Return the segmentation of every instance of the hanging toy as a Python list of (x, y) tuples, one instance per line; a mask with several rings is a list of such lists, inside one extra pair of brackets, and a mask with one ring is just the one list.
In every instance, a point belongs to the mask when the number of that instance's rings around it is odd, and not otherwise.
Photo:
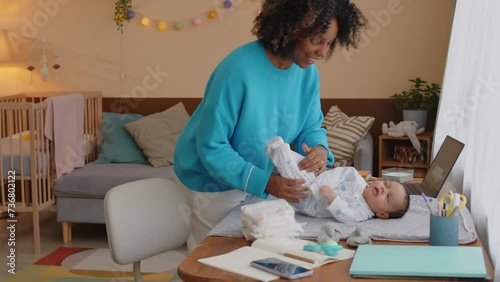
[(32, 58), (32, 51), (31, 46), (29, 51), (30, 53), (29, 57), (30, 63), (30, 64), (27, 68), (30, 72), (30, 85), (34, 84), (33, 83), (33, 72), (35, 69), (34, 65), (33, 67)]
[[(58, 70), (61, 66), (61, 65), (57, 63), (57, 62), (61, 55), (59, 50), (55, 49), (54, 52), (54, 57), (56, 61), (56, 63), (52, 66), (54, 70)], [(55, 79), (57, 80), (60, 78), (56, 75)]]
[[(46, 38), (43, 36), (40, 43), (33, 42), (29, 47), (29, 61), (30, 65), (27, 68), (28, 71), (30, 71), (30, 84), (33, 84), (33, 73), (36, 68), (33, 63), (33, 52), (37, 49), (41, 49), (40, 62), (40, 67), (41, 77), (43, 81), (48, 81), (50, 73), (50, 69), (48, 63), (49, 59), (47, 53), (47, 49), (52, 49), (53, 53), (56, 63), (53, 64), (52, 67), (55, 70), (59, 69), (61, 66), (57, 61), (60, 57), (60, 53), (58, 49), (57, 49), (55, 45), (48, 44)], [(55, 78), (58, 79), (58, 77)]]
[(42, 68), (41, 70), (41, 74), (43, 81), (47, 81), (48, 79), (49, 73), (49, 69), (47, 66), (47, 59), (45, 47), (45, 38), (43, 38), (42, 41), (42, 53), (40, 63)]

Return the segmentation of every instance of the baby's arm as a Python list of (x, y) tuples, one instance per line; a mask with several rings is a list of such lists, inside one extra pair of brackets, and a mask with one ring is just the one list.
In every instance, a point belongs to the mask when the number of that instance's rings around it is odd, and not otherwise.
[(335, 191), (331, 188), (329, 186), (323, 185), (320, 189), (320, 195), (324, 197), (328, 200), (328, 203), (329, 205), (336, 199), (337, 195)]
[(335, 219), (340, 222), (344, 222), (355, 221), (359, 222), (364, 221), (370, 218), (374, 215), (369, 209), (365, 209), (361, 207), (354, 206), (353, 203), (349, 203), (337, 196), (334, 201), (330, 203), (330, 204), (327, 208), (328, 210)]

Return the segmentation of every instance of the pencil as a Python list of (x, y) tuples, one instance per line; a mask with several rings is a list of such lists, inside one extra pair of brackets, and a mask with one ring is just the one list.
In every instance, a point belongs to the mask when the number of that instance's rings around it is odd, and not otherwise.
[(308, 263), (315, 264), (315, 260), (313, 259), (308, 258), (297, 255), (296, 255), (289, 253), (286, 253), (282, 254), (286, 257), (287, 257), (303, 261)]

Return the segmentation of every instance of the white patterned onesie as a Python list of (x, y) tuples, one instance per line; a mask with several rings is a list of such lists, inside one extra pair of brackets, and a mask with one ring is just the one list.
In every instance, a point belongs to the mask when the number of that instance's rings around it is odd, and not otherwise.
[[(374, 216), (374, 214), (362, 196), (362, 192), (367, 186), (366, 182), (353, 167), (339, 167), (332, 169), (326, 171), (316, 177), (312, 172), (308, 173), (299, 170), (297, 163), (305, 157), (291, 150), (289, 144), (285, 143), (281, 137), (275, 137), (268, 142), (266, 146), (266, 153), (276, 167), (281, 176), (290, 179), (303, 179), (307, 181), (303, 186), (308, 186), (309, 197), (301, 200), (299, 204), (292, 204), (296, 209), (305, 214), (312, 217), (334, 217), (338, 222), (355, 221), (364, 221)], [(327, 199), (319, 194), (319, 188), (325, 184), (333, 189), (337, 195), (336, 199), (329, 205)]]

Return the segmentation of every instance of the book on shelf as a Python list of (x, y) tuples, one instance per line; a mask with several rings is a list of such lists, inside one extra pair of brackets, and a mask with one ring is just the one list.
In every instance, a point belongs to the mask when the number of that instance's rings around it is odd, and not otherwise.
[(278, 279), (278, 276), (268, 273), (250, 266), (250, 262), (254, 260), (269, 258), (276, 258), (310, 269), (316, 268), (322, 265), (342, 260), (348, 259), (353, 257), (355, 252), (353, 250), (345, 249), (340, 250), (333, 256), (328, 256), (322, 253), (307, 251), (302, 250), (304, 246), (310, 244), (318, 244), (312, 241), (293, 238), (283, 238), (272, 238), (258, 239), (249, 246), (242, 247), (231, 252), (217, 256), (199, 259), (198, 262), (228, 271), (263, 281), (268, 281)]
[(408, 164), (417, 163), (422, 164), (426, 162), (426, 144), (422, 143), (421, 147), (421, 151), (420, 153), (412, 146), (395, 145), (394, 147), (393, 156), (393, 160), (402, 163), (410, 163)]

